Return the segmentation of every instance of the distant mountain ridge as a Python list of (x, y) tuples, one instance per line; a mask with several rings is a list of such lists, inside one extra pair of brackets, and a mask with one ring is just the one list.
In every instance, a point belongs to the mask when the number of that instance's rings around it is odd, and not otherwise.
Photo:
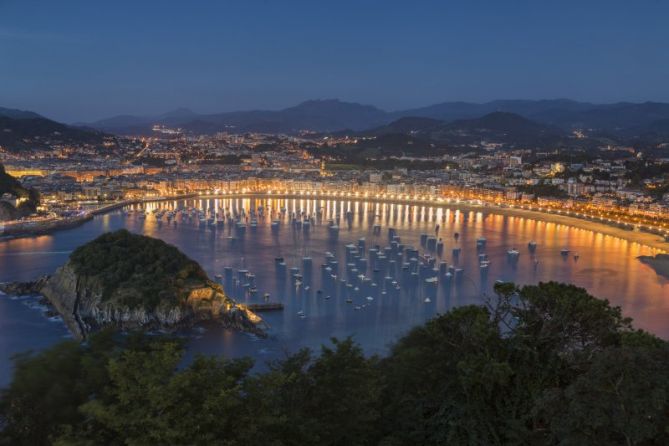
[(151, 117), (122, 115), (85, 124), (89, 127), (108, 132), (120, 134), (149, 133), (154, 123), (179, 127), (194, 133), (213, 133), (221, 131), (242, 132), (294, 133), (301, 131), (334, 132), (346, 130), (356, 132), (381, 128), (403, 118), (428, 118), (443, 122), (451, 122), (479, 118), (495, 112), (511, 113), (544, 125), (564, 130), (585, 129), (608, 134), (625, 135), (647, 132), (669, 118), (669, 104), (656, 102), (597, 104), (566, 99), (528, 100), (497, 100), (484, 103), (446, 102), (419, 108), (388, 112), (373, 106), (331, 99), (305, 101), (295, 106), (279, 110), (262, 110), (238, 111), (209, 114), (199, 114), (188, 109), (181, 109)]
[(0, 107), (0, 147), (10, 151), (17, 151), (33, 149), (45, 149), (54, 144), (79, 144), (83, 143), (94, 144), (99, 144), (103, 142), (105, 135), (97, 130), (74, 127), (51, 120), (33, 112)]

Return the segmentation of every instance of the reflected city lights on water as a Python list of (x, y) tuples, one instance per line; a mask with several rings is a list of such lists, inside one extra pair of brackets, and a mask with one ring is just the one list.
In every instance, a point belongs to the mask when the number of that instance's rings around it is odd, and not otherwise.
[[(641, 255), (654, 255), (660, 251), (625, 239), (549, 221), (496, 214), (486, 209), (457, 208), (454, 204), (372, 202), (361, 199), (327, 199), (311, 196), (288, 198), (268, 196), (203, 198), (146, 203), (98, 217), (80, 227), (44, 236), (0, 242), (0, 280), (30, 280), (52, 272), (66, 261), (71, 250), (106, 231), (123, 228), (162, 239), (174, 245), (201, 264), (211, 277), (225, 282), (225, 268), (247, 269), (252, 276), (224, 283), (225, 290), (243, 303), (261, 303), (267, 300), (284, 304), (283, 311), (262, 314), (272, 328), (268, 340), (262, 340), (238, 333), (211, 329), (192, 338), (189, 351), (271, 359), (302, 347), (316, 348), (333, 336), (353, 336), (368, 352), (381, 353), (399, 336), (412, 327), (455, 306), (482, 303), (498, 279), (527, 285), (550, 280), (573, 283), (622, 307), (625, 314), (635, 318), (636, 325), (669, 338), (669, 283), (636, 259)], [(0, 326), (9, 327), (8, 321), (29, 320), (36, 330), (46, 330), (19, 310), (20, 303), (0, 300)], [(373, 268), (373, 257), (388, 247), (390, 255), (398, 255), (400, 244), (403, 251), (394, 267)], [(434, 258), (431, 269), (423, 267), (417, 279), (401, 268), (418, 254), (419, 260), (407, 268), (417, 268)], [(0, 334), (0, 346), (11, 338), (16, 344), (17, 334), (5, 327)], [(16, 351), (32, 347), (23, 333)], [(400, 240), (391, 248), (390, 229), (394, 229)], [(461, 278), (447, 280), (441, 268)], [(485, 237), (485, 247), (477, 249), (477, 239)], [(406, 255), (408, 247), (414, 247), (418, 253)], [(529, 249), (529, 241), (536, 241), (536, 251)], [(286, 266), (277, 268), (279, 257)]]

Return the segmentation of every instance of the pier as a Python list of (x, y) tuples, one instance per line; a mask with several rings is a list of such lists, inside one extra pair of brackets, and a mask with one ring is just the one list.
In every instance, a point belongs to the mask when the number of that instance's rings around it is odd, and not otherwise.
[(267, 303), (263, 303), (249, 304), (247, 305), (248, 309), (254, 312), (282, 311), (284, 309), (284, 305), (279, 302), (271, 302)]

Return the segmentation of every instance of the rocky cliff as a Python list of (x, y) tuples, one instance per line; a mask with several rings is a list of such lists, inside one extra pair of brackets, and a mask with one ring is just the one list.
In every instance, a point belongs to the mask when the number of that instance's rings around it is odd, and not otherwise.
[(207, 282), (187, 290), (187, 300), (178, 303), (162, 302), (152, 308), (143, 305), (135, 306), (123, 304), (121, 295), (110, 298), (103, 298), (104, 291), (101, 283), (94, 277), (82, 276), (77, 274), (69, 261), (44, 283), (39, 291), (62, 316), (68, 327), (76, 337), (83, 339), (91, 332), (107, 327), (114, 327), (120, 329), (164, 329), (169, 330), (191, 326), (195, 323), (208, 320), (220, 322), (225, 326), (262, 335), (259, 325), (263, 321), (243, 306), (236, 303), (225, 294), (220, 286), (212, 282)]

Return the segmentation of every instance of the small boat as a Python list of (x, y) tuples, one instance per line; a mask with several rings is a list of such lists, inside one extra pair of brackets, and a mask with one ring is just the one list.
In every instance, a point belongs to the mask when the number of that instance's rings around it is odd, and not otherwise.
[(424, 303), (430, 303), (431, 301), (432, 300), (428, 297), (427, 296), (424, 300)]
[(366, 298), (368, 301), (372, 301), (375, 299), (371, 296), (367, 296)]
[(563, 256), (567, 256), (570, 252), (570, 250), (566, 248), (563, 248), (561, 251), (561, 255)]
[(351, 303), (353, 302), (352, 298), (347, 298), (346, 301), (346, 303)]
[(535, 241), (530, 241), (528, 244), (528, 249), (532, 252), (534, 252), (536, 250), (537, 244)]
[(303, 317), (305, 315), (304, 311), (301, 310), (297, 312), (297, 315), (301, 317)]
[(580, 256), (578, 252), (575, 252), (573, 256), (574, 260), (578, 260)]

